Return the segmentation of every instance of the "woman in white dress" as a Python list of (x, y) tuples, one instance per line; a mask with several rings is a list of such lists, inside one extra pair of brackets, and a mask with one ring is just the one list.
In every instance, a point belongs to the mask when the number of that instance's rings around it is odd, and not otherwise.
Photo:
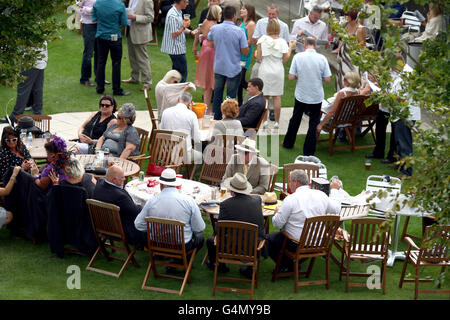
[[(287, 62), (289, 59), (292, 51), (296, 46), (296, 41), (291, 41), (288, 45), (284, 39), (279, 37), (280, 31), (280, 24), (275, 18), (269, 21), (267, 28), (267, 35), (263, 35), (257, 42), (257, 60), (261, 62), (258, 75), (262, 80), (264, 84), (263, 93), (267, 101), (271, 97), (273, 97), (275, 123), (274, 128), (278, 128), (281, 110), (281, 96), (283, 95), (284, 87), (284, 79), (285, 75), (283, 63)], [(267, 121), (263, 124), (267, 126)]]

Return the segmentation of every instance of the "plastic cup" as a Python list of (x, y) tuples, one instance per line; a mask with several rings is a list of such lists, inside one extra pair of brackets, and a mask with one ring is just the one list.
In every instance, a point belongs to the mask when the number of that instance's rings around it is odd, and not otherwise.
[(366, 171), (370, 171), (371, 167), (371, 162), (370, 160), (366, 160), (365, 163), (365, 169)]
[(188, 22), (190, 19), (190, 14), (184, 14), (183, 17), (185, 22)]

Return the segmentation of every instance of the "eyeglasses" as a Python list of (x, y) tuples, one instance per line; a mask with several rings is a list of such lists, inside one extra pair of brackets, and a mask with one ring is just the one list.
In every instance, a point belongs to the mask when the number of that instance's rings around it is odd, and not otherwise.
[(18, 138), (13, 138), (11, 139), (7, 138), (6, 137), (5, 142), (9, 143), (12, 142), (17, 142), (18, 140)]
[(100, 108), (101, 107), (107, 108), (112, 106), (112, 104), (100, 104)]

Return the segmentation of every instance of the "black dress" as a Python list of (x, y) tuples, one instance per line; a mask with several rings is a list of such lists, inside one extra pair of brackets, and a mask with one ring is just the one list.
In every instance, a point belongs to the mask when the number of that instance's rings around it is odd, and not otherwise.
[(84, 130), (82, 133), (87, 136), (94, 140), (98, 140), (103, 134), (107, 128), (108, 123), (112, 120), (116, 118), (114, 115), (112, 115), (104, 120), (105, 121), (100, 122), (101, 112), (99, 111), (86, 125)]
[(92, 181), (92, 175), (85, 173), (83, 176), (82, 181), (81, 181), (78, 183), (73, 184), (69, 182), (66, 180), (61, 181), (60, 184), (60, 185), (64, 185), (75, 186), (80, 187), (86, 190), (88, 198), (92, 198), (95, 187), (95, 185)]
[(0, 179), (2, 179), (7, 170), (11, 167), (17, 166), (21, 166), (24, 160), (30, 159), (31, 157), (27, 149), (26, 149), (23, 145), (22, 150), (19, 151), (23, 158), (19, 157), (15, 154), (11, 152), (9, 148), (5, 148), (1, 146), (0, 147)]

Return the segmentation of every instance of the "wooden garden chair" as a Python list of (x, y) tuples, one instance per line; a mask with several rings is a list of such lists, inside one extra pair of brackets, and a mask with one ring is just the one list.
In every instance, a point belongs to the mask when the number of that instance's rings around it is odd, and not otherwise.
[(159, 17), (160, 12), (161, 0), (153, 0), (154, 12), (154, 18), (152, 23), (153, 37), (153, 38), (152, 42), (150, 42), (146, 45), (153, 45), (158, 46), (159, 44), (158, 40), (157, 29)]
[[(370, 130), (375, 144), (376, 144), (376, 134), (374, 128), (379, 111), (379, 104), (373, 104), (367, 107), (365, 104), (362, 104), (358, 113), (355, 120), (355, 128), (365, 128), (361, 133), (356, 135), (361, 137), (365, 136)], [(370, 146), (355, 146), (355, 149), (366, 148)]]
[(144, 97), (146, 101), (152, 126), (151, 130), (152, 129), (149, 140), (149, 150), (152, 143), (156, 134), (156, 131), (154, 130), (158, 129), (158, 124), (160, 121), (160, 119), (155, 117), (151, 104), (151, 102), (148, 95), (148, 91), (146, 88), (144, 91)]
[[(120, 217), (120, 209), (118, 206), (92, 199), (87, 199), (86, 202), (87, 202), (94, 231), (96, 237), (99, 245), (96, 251), (92, 257), (86, 269), (107, 275), (119, 278), (122, 274), (131, 261), (135, 267), (140, 267), (134, 256), (136, 251), (136, 247), (131, 250), (130, 251)], [(101, 269), (92, 267), (99, 255), (101, 251), (108, 260), (124, 261), (119, 273), (114, 273)], [(127, 254), (127, 258), (125, 259), (111, 255), (115, 251), (114, 250), (123, 252)], [(114, 246), (114, 242), (123, 242), (123, 247)], [(108, 252), (107, 248), (112, 250), (112, 252)]]
[[(336, 231), (340, 225), (339, 216), (326, 215), (306, 219), (299, 239), (295, 239), (287, 233), (282, 231), (285, 237), (272, 277), (272, 282), (281, 277), (294, 276), (294, 292), (297, 293), (299, 286), (326, 284), (326, 289), (329, 289), (329, 260), (332, 246)], [(325, 272), (326, 280), (309, 281), (299, 282), (299, 275), (305, 275), (309, 279), (316, 257), (324, 257), (326, 261), (326, 268)], [(281, 264), (285, 256), (293, 262), (294, 268), (293, 272), (279, 273)], [(300, 272), (298, 269), (300, 259), (312, 258), (311, 259), (307, 272)], [(297, 244), (296, 252), (291, 252), (286, 248), (288, 240), (292, 241)]]
[[(340, 279), (342, 279), (342, 275), (346, 275), (346, 293), (350, 286), (355, 287), (367, 287), (366, 282), (362, 283), (352, 283), (349, 281), (351, 276), (366, 277), (370, 277), (374, 273), (360, 273), (350, 272), (350, 264), (351, 260), (358, 260), (362, 262), (377, 261), (382, 261), (380, 279), (382, 287), (382, 293), (385, 294), (386, 286), (386, 269), (388, 254), (390, 231), (380, 232), (380, 225), (387, 220), (376, 218), (364, 218), (362, 219), (356, 219), (352, 220), (351, 230), (348, 235), (344, 233), (344, 253), (341, 260)], [(346, 267), (344, 272), (344, 263), (346, 260)]]
[(137, 127), (135, 127), (139, 135), (140, 141), (139, 147), (139, 151), (140, 155), (136, 156), (132, 156), (128, 157), (128, 160), (135, 161), (141, 168), (143, 160), (150, 158), (147, 156), (145, 156), (147, 144), (148, 143), (149, 133), (148, 131)]
[(273, 192), (275, 188), (276, 179), (278, 171), (278, 166), (274, 165), (275, 164), (270, 164), (270, 171), (269, 182), (267, 191), (269, 192)]
[[(217, 222), (217, 234), (215, 238), (216, 252), (216, 257), (214, 273), (213, 288), (213, 297), (217, 290), (229, 292), (250, 293), (250, 299), (253, 299), (254, 288), (257, 287), (259, 267), (259, 255), (265, 243), (265, 240), (258, 242), (258, 226), (254, 224), (234, 221), (221, 220)], [(252, 280), (247, 279), (228, 277), (218, 277), (218, 269), (219, 263), (237, 264), (241, 266), (252, 267)], [(245, 289), (217, 286), (217, 281), (232, 282), (237, 282), (250, 283), (250, 289)]]
[[(184, 236), (184, 223), (176, 220), (151, 217), (146, 217), (145, 220), (147, 224), (148, 252), (150, 261), (142, 285), (142, 289), (161, 292), (176, 294), (181, 296), (187, 283), (191, 283), (191, 279), (190, 274), (197, 249), (186, 251)], [(173, 279), (183, 280), (180, 290), (173, 290), (164, 288), (147, 286), (148, 279), (152, 270), (155, 278), (161, 277)], [(159, 273), (156, 266), (160, 265), (168, 267), (180, 268), (186, 272), (183, 277), (167, 274)], [(171, 262), (156, 260), (155, 257), (179, 259), (180, 263), (173, 261)]]
[[(243, 127), (243, 129), (246, 134), (246, 136), (249, 136), (249, 138), (255, 139), (258, 132), (262, 124), (265, 120), (269, 111), (268, 106), (268, 102), (266, 99), (266, 105), (262, 114), (255, 128), (247, 127)], [(249, 135), (248, 131), (249, 132), (251, 132), (253, 129), (254, 133), (255, 134)]]
[(153, 144), (151, 146), (149, 160), (152, 163), (156, 165), (162, 165), (168, 168), (172, 168), (178, 172), (183, 165), (183, 161), (186, 148), (186, 139), (178, 135), (158, 132), (155, 137)]
[(216, 145), (223, 146), (221, 147), (234, 149), (234, 146), (240, 144), (244, 141), (246, 137), (245, 136), (235, 135), (223, 134), (219, 134), (215, 137), (214, 144)]
[(282, 200), (289, 195), (288, 186), (290, 172), (297, 169), (301, 169), (305, 171), (308, 176), (308, 180), (311, 181), (312, 178), (316, 178), (319, 177), (319, 167), (317, 164), (311, 163), (288, 163), (283, 166), (283, 180), (282, 189), (280, 193), (280, 200)]
[(221, 182), (226, 170), (227, 165), (235, 151), (233, 148), (225, 148), (221, 146), (217, 145), (210, 145), (205, 148), (204, 153), (204, 158), (203, 162), (202, 167), (198, 181), (206, 183), (213, 186), (218, 186)]
[(34, 120), (35, 124), (35, 126), (39, 128), (42, 132), (46, 132), (46, 131), (50, 132), (50, 124), (52, 117), (48, 115), (25, 114), (21, 114), (16, 117), (17, 121), (21, 118), (24, 117), (30, 117)]
[[(399, 284), (399, 288), (402, 288), (404, 282), (415, 282), (415, 288), (414, 299), (418, 299), (419, 293), (437, 293), (450, 294), (450, 289), (441, 289), (441, 283), (438, 284), (438, 289), (419, 290), (419, 282), (432, 282), (434, 279), (420, 279), (419, 274), (421, 269), (428, 267), (441, 267), (441, 274), (445, 272), (446, 267), (450, 266), (450, 258), (448, 249), (450, 238), (450, 228), (449, 224), (444, 226), (428, 226), (425, 231), (424, 238), (419, 248), (410, 237), (405, 237), (405, 239), (409, 244), (405, 259)], [(415, 267), (415, 273), (412, 278), (405, 278), (406, 269), (408, 262)]]
[[(351, 149), (353, 153), (355, 149), (355, 137), (356, 129), (355, 124), (356, 118), (362, 107), (364, 107), (364, 100), (368, 98), (367, 96), (358, 95), (354, 95), (342, 99), (336, 110), (334, 117), (328, 125), (328, 123), (323, 126), (323, 130), (327, 131), (329, 135), (328, 139), (317, 140), (320, 142), (329, 141), (329, 155), (332, 156), (334, 150)], [(344, 129), (351, 145), (335, 147), (334, 146), (338, 136), (340, 129)]]

